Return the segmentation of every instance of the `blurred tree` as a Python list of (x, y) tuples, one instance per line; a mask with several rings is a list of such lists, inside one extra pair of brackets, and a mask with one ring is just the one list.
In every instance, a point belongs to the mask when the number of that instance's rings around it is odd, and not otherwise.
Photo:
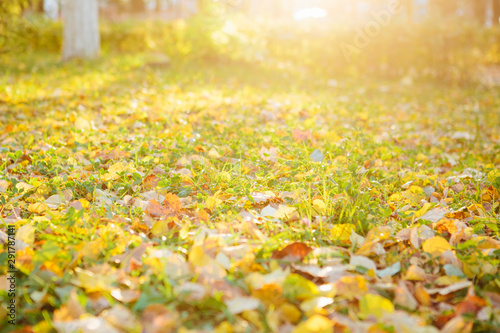
[(476, 20), (482, 25), (484, 25), (486, 21), (486, 14), (487, 4), (486, 0), (471, 0), (473, 4), (473, 13)]
[(36, 12), (40, 13), (44, 13), (44, 0), (33, 0), (34, 4), (33, 7)]
[(62, 5), (63, 29), (63, 36), (62, 59), (67, 60), (73, 58), (85, 58), (94, 57), (98, 55), (100, 51), (100, 40), (98, 22), (98, 5), (97, 0), (65, 0)]
[(44, 11), (44, 0), (29, 0), (21, 1), (17, 0), (22, 4), (23, 8), (23, 10), (28, 11), (30, 11), (38, 13), (43, 13)]
[[(430, 12), (440, 17), (447, 17), (455, 15), (458, 9), (460, 4), (455, 0), (429, 0), (429, 4)], [(471, 0), (474, 1), (483, 1), (481, 0)]]
[(499, 19), (500, 17), (500, 0), (493, 0), (492, 7), (493, 18), (492, 23), (493, 21), (493, 25), (500, 25)]
[(110, 0), (109, 3), (118, 14), (122, 14), (120, 13), (124, 12), (124, 6), (123, 1), (119, 0)]
[(130, 10), (132, 14), (141, 13), (143, 13), (146, 9), (145, 1), (143, 0), (131, 0), (130, 3)]

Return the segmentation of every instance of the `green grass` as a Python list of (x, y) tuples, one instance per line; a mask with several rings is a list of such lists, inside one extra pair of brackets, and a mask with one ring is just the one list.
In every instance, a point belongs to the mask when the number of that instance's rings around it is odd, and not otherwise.
[[(431, 293), (429, 305), (418, 296), (415, 309), (397, 299), (398, 282), (405, 281), (414, 296), (417, 288), (441, 288), (462, 281), (471, 281), (478, 296), (488, 300), (500, 291), (498, 223), (500, 182), (499, 91), (467, 86), (448, 86), (417, 81), (411, 85), (368, 78), (336, 78), (338, 87), (328, 86), (329, 78), (244, 64), (176, 63), (165, 69), (149, 69), (144, 55), (107, 56), (95, 61), (60, 63), (54, 55), (3, 56), (0, 67), (0, 157), (2, 196), (1, 215), (6, 220), (14, 211), (23, 218), (14, 222), (27, 248), (17, 251), (17, 326), (31, 326), (37, 332), (51, 331), (71, 320), (85, 320), (74, 313), (105, 318), (107, 325), (120, 325), (110, 319), (115, 312), (127, 317), (124, 330), (137, 333), (151, 325), (151, 318), (163, 316), (167, 329), (198, 329), (228, 331), (274, 331), (285, 325), (297, 326), (299, 332), (314, 332), (303, 325), (342, 329), (363, 321), (387, 331), (401, 331), (390, 308), (378, 321), (368, 316), (383, 296), (399, 309), (422, 320), (422, 325), (441, 327), (451, 319), (443, 309), (472, 301), (462, 289), (442, 295)], [(288, 270), (291, 264), (272, 258), (274, 252), (295, 241), (323, 251), (310, 253), (303, 261), (317, 267), (345, 265), (349, 278), (331, 280), (298, 267)], [(425, 224), (452, 246), (458, 278), (446, 272), (451, 259), (436, 258), (425, 244), (397, 239), (396, 234), (406, 228), (417, 228)], [(465, 232), (414, 217), (437, 208), (436, 198), (446, 200), (447, 218)], [(401, 270), (383, 279), (362, 265), (348, 265), (354, 254), (368, 256), (380, 270), (399, 262)], [(493, 314), (486, 320), (463, 316), (477, 331), (492, 330), (500, 324), (500, 313), (488, 302)], [(261, 304), (242, 313), (230, 313), (237, 306), (229, 302), (235, 295), (256, 297)], [(168, 196), (160, 214), (154, 215), (145, 191)], [(69, 200), (45, 211), (38, 205), (53, 195), (71, 193)], [(410, 265), (419, 266), (426, 274), (422, 281), (409, 277)], [(261, 274), (276, 273), (283, 268), (282, 279), (270, 278), (262, 285), (256, 282)], [(319, 295), (332, 301), (321, 309), (310, 307)], [(1, 274), (6, 274), (7, 245), (0, 254)], [(0, 291), (2, 319), (9, 299), (7, 293)], [(268, 204), (278, 211), (274, 217), (260, 215)], [(470, 167), (484, 175), (477, 179), (463, 173)], [(318, 149), (325, 157), (320, 163), (309, 156)], [(116, 296), (119, 289), (132, 295), (128, 302)], [(256, 192), (269, 194), (268, 199), (258, 203)], [(277, 148), (277, 155), (262, 153), (262, 148)], [(251, 222), (240, 216), (246, 211), (256, 216)], [(186, 296), (183, 288), (196, 288), (195, 296)], [(1, 332), (13, 329), (3, 319)], [(99, 191), (104, 191), (107, 200), (99, 199)]]

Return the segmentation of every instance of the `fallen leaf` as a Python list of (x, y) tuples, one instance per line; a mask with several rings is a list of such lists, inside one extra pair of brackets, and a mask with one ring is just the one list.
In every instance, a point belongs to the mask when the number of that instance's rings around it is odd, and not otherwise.
[(359, 314), (361, 318), (366, 318), (371, 315), (375, 316), (377, 318), (381, 318), (384, 313), (394, 313), (394, 307), (391, 301), (379, 295), (369, 293), (360, 298), (359, 304), (360, 310)]
[(232, 314), (239, 314), (245, 311), (256, 310), (260, 306), (260, 302), (258, 299), (251, 297), (235, 297), (235, 298), (231, 300), (225, 301), (226, 307), (227, 305), (228, 311)]
[(148, 206), (147, 204), (146, 212), (150, 215), (154, 217), (161, 217), (166, 216), (172, 213), (172, 211), (168, 208), (162, 205), (157, 201), (153, 199), (154, 200), (149, 201)]
[(292, 333), (333, 333), (334, 326), (332, 322), (326, 317), (315, 314), (307, 319), (306, 321), (301, 323), (294, 329)]
[(422, 249), (426, 252), (431, 254), (434, 256), (440, 256), (442, 253), (451, 249), (451, 245), (444, 238), (439, 236), (435, 236), (426, 240), (422, 245)]
[(48, 206), (42, 203), (33, 203), (28, 206), (28, 211), (31, 213), (42, 214), (50, 210)]
[(299, 242), (291, 243), (281, 250), (277, 250), (273, 252), (272, 257), (273, 259), (277, 259), (285, 261), (295, 262), (298, 261), (302, 261), (312, 250), (312, 248), (303, 243)]

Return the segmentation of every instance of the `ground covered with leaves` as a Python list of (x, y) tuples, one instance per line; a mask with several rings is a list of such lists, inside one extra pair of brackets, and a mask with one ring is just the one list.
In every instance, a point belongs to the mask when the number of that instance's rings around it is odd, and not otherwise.
[[(0, 80), (1, 249), (0, 258), (1, 333), (16, 330), (24, 332), (301, 332), (495, 332), (500, 328), (500, 243), (499, 238), (500, 180), (499, 91), (479, 86), (451, 87), (405, 80), (393, 82), (366, 79), (316, 78), (297, 72), (223, 64), (175, 64), (148, 67), (145, 56), (107, 57), (98, 61), (60, 64), (55, 57), (3, 57)], [(15, 230), (15, 298), (9, 296), (9, 230)], [(8, 324), (11, 298), (16, 302), (17, 326)]]

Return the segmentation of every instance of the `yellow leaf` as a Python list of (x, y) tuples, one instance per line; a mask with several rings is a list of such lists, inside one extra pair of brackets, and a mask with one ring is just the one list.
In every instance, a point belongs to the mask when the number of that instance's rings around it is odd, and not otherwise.
[(415, 297), (421, 304), (425, 306), (429, 306), (431, 302), (431, 300), (430, 296), (422, 285), (417, 285), (415, 291)]
[(75, 121), (75, 129), (83, 131), (88, 131), (92, 129), (92, 125), (90, 121), (86, 119), (82, 118), (77, 118)]
[(422, 246), (423, 251), (427, 252), (433, 255), (434, 256), (440, 256), (444, 252), (451, 249), (451, 247), (449, 243), (444, 238), (439, 236), (435, 236), (425, 241)]
[(478, 249), (483, 249), (481, 250), (490, 249), (500, 249), (500, 243), (499, 241), (489, 237), (482, 236), (477, 237), (472, 238), (472, 239), (477, 246)]
[(35, 237), (35, 233), (36, 227), (31, 224), (28, 223), (21, 227), (17, 230), (15, 238), (17, 241), (21, 241), (25, 243), (29, 246), (32, 247), (34, 243)]
[(220, 155), (215, 148), (211, 148), (208, 153), (208, 156), (213, 159), (216, 159), (221, 157)]
[(428, 160), (427, 156), (422, 153), (418, 153), (416, 157), (417, 161), (424, 161)]
[(78, 267), (74, 269), (77, 274), (78, 280), (81, 286), (88, 292), (108, 291), (112, 289), (112, 283), (116, 281), (116, 275), (112, 274), (97, 274), (87, 270), (82, 269)]
[(289, 303), (285, 303), (278, 307), (278, 312), (281, 318), (285, 321), (287, 321), (293, 324), (296, 324), (300, 319), (302, 315), (300, 310), (296, 307), (293, 305)]
[(296, 327), (293, 331), (293, 333), (333, 333), (333, 323), (327, 318), (323, 316), (317, 315), (312, 315), (307, 321), (303, 322)]
[(404, 199), (402, 194), (400, 193), (396, 193), (394, 194), (393, 194), (389, 197), (388, 202), (399, 202), (403, 200)]
[(278, 219), (286, 219), (291, 220), (298, 216), (296, 210), (296, 208), (294, 207), (283, 205), (279, 205), (279, 207), (277, 211), (275, 212), (274, 217)]
[(125, 163), (121, 162), (118, 162), (109, 167), (109, 168), (107, 173), (102, 175), (101, 177), (102, 181), (106, 182), (109, 181), (118, 179), (120, 177), (117, 173), (128, 172), (133, 172), (137, 171), (131, 166)]
[(164, 235), (168, 233), (170, 229), (169, 224), (172, 222), (169, 220), (159, 220), (153, 225), (150, 231), (152, 235), (157, 236), (159, 236)]
[(107, 246), (107, 244), (100, 239), (98, 239), (85, 243), (80, 243), (83, 245), (81, 250), (80, 253), (81, 255), (92, 259), (97, 259)]
[(416, 212), (415, 213), (414, 218), (417, 218), (423, 216), (433, 205), (430, 203), (425, 203), (421, 209)]
[(313, 203), (313, 206), (319, 214), (323, 214), (322, 215), (326, 213), (326, 205), (322, 199), (314, 199), (312, 205)]
[(500, 169), (495, 169), (488, 172), (487, 177), (489, 181), (493, 183), (494, 182), (496, 178), (500, 177)]
[(406, 280), (415, 281), (425, 281), (426, 277), (425, 271), (422, 268), (415, 265), (411, 265), (406, 273), (405, 278)]
[(221, 323), (215, 328), (215, 333), (233, 333), (234, 331), (233, 327), (232, 326), (228, 321), (225, 321)]
[(124, 233), (123, 229), (113, 223), (111, 223), (106, 225), (100, 229), (100, 239), (106, 243), (106, 248), (108, 244), (113, 244), (113, 249), (109, 250), (109, 255), (114, 256), (122, 253), (125, 251), (128, 239)]
[(42, 203), (33, 203), (28, 206), (28, 211), (32, 213), (41, 214), (42, 214), (50, 209), (44, 204)]
[(344, 276), (339, 279), (336, 285), (337, 291), (337, 295), (350, 300), (367, 292), (366, 280), (361, 276)]
[(408, 192), (414, 194), (424, 194), (424, 192), (422, 188), (421, 187), (412, 185), (412, 187), (411, 185), (407, 191)]
[(350, 241), (350, 237), (352, 232), (356, 228), (351, 224), (337, 224), (332, 226), (331, 232), (331, 236), (333, 240), (339, 241), (343, 243), (349, 243)]
[(301, 300), (306, 300), (314, 297), (319, 294), (319, 290), (315, 284), (309, 280), (297, 274), (290, 274), (286, 279), (283, 284), (283, 294), (287, 297), (294, 299)]
[(200, 246), (193, 246), (190, 251), (188, 258), (188, 260), (192, 265), (196, 267), (200, 267), (204, 266), (209, 263), (212, 259), (206, 254)]
[(457, 283), (462, 281), (462, 279), (460, 277), (456, 276), (440, 276), (433, 282), (436, 284), (440, 286), (449, 286)]
[(77, 200), (83, 205), (81, 206), (85, 209), (88, 208), (90, 203), (85, 199), (82, 198)]
[(255, 326), (257, 331), (262, 332), (266, 330), (264, 330), (262, 320), (258, 311), (254, 310), (250, 310), (242, 312), (241, 317)]
[(64, 274), (64, 271), (60, 268), (59, 264), (53, 261), (45, 261), (43, 265), (46, 266), (44, 267), (58, 276), (62, 278)]
[(210, 197), (207, 198), (206, 203), (206, 208), (210, 210), (212, 210), (220, 204), (223, 202), (220, 199), (219, 200), (215, 194), (214, 196)]
[(360, 300), (359, 304), (360, 310), (359, 314), (362, 319), (366, 318), (370, 315), (374, 315), (375, 317), (380, 318), (385, 313), (394, 313), (394, 307), (392, 303), (387, 299), (381, 296), (374, 294), (365, 294)]

